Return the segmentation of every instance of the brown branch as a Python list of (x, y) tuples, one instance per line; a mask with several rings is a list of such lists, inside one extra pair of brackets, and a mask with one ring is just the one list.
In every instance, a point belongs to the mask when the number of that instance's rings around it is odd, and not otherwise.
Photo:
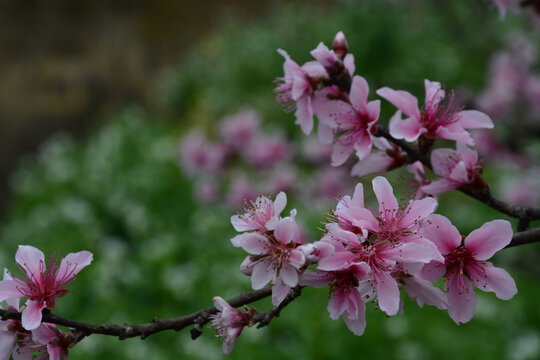
[[(71, 328), (76, 329), (79, 334), (80, 339), (91, 334), (99, 334), (113, 336), (117, 337), (121, 340), (134, 337), (141, 337), (142, 340), (155, 333), (167, 330), (173, 330), (178, 331), (183, 329), (188, 326), (198, 323), (208, 323), (210, 315), (217, 313), (217, 309), (212, 306), (184, 316), (162, 319), (158, 318), (154, 318), (151, 323), (147, 323), (127, 325), (112, 324), (108, 323), (99, 325), (91, 324), (64, 318), (55, 314), (44, 311), (42, 321)], [(271, 295), (271, 286), (263, 289), (244, 293), (233, 298), (227, 301), (232, 307), (239, 307), (267, 297)], [(21, 313), (16, 311), (0, 309), (0, 315), (3, 320), (14, 319), (21, 320)]]
[[(99, 325), (91, 324), (65, 318), (44, 310), (42, 321), (75, 329), (72, 335), (75, 342), (91, 334), (99, 334), (117, 337), (121, 340), (134, 337), (140, 337), (144, 339), (151, 335), (162, 331), (171, 330), (179, 331), (191, 325), (195, 325), (192, 337), (196, 338), (200, 335), (202, 327), (210, 321), (210, 315), (217, 313), (217, 309), (212, 306), (183, 316), (163, 319), (154, 318), (151, 323), (144, 323), (128, 325), (123, 325), (107, 323)], [(274, 317), (278, 317), (284, 308), (301, 295), (303, 286), (298, 286), (292, 289), (280, 305), (265, 313), (254, 315), (254, 322), (258, 324), (257, 328), (268, 325)], [(232, 307), (238, 307), (249, 304), (258, 300), (271, 296), (272, 292), (271, 286), (263, 289), (241, 294), (227, 301)], [(506, 248), (537, 242), (540, 242), (540, 228), (536, 228), (514, 234), (511, 242)], [(2, 320), (14, 319), (21, 320), (21, 313), (16, 311), (0, 309), (0, 316)]]
[(514, 235), (511, 242), (506, 248), (522, 245), (536, 242), (540, 242), (540, 228), (534, 228), (532, 229), (516, 233)]

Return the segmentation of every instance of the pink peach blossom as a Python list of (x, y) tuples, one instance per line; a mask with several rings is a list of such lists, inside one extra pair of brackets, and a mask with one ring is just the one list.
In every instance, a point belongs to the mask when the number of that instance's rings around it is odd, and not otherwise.
[(407, 155), (400, 147), (387, 141), (386, 139), (377, 137), (372, 137), (373, 144), (376, 150), (369, 153), (365, 158), (358, 161), (353, 167), (351, 171), (352, 176), (362, 177), (368, 175), (378, 173), (383, 173), (400, 167), (406, 162)]
[[(302, 243), (298, 226), (294, 219), (295, 211), (293, 210), (291, 216), (279, 220), (273, 228), (273, 231), (263, 233), (257, 232), (249, 232), (238, 235), (231, 240), (233, 246), (242, 248), (251, 255), (248, 260), (244, 260), (244, 272), (251, 273), (251, 280), (253, 289), (260, 289), (270, 282), (273, 284), (273, 303), (276, 307), (284, 299), (289, 289), (297, 285), (298, 281), (299, 271), (305, 264), (305, 257), (303, 252), (298, 248)], [(248, 271), (246, 267), (250, 268)]]
[(339, 100), (330, 101), (323, 107), (317, 108), (317, 115), (321, 123), (333, 131), (337, 136), (334, 146), (332, 157), (332, 166), (338, 166), (343, 164), (354, 151), (359, 159), (363, 159), (370, 153), (372, 145), (371, 134), (371, 130), (378, 120), (380, 111), (380, 101), (376, 100), (368, 102), (369, 87), (366, 80), (360, 76), (354, 76), (351, 87), (349, 98), (350, 103)]
[[(66, 360), (68, 355), (68, 350), (71, 344), (70, 338), (68, 333), (63, 332), (56, 328), (54, 324), (43, 323), (37, 328), (32, 331), (32, 340), (36, 343), (46, 347), (46, 353), (44, 352), (35, 359)], [(33, 352), (39, 351), (39, 348), (34, 348)]]
[(444, 262), (433, 261), (424, 267), (421, 274), (425, 279), (432, 281), (444, 276), (445, 283), (444, 287), (448, 297), (448, 311), (451, 318), (458, 324), (468, 322), (473, 316), (476, 306), (475, 287), (487, 292), (494, 292), (499, 299), (509, 300), (518, 292), (513, 279), (505, 270), (495, 267), (487, 260), (510, 243), (513, 233), (511, 225), (507, 220), (496, 220), (486, 223), (466, 237), (462, 237), (459, 232), (448, 219), (441, 215), (432, 214), (422, 229), (422, 234), (434, 242), (444, 257)]
[(433, 195), (455, 189), (468, 184), (481, 184), (481, 176), (482, 168), (478, 161), (478, 155), (475, 151), (460, 143), (457, 143), (456, 150), (446, 148), (434, 149), (431, 155), (431, 162), (433, 167), (433, 171), (442, 178), (421, 187), (421, 190), (427, 194)]
[[(447, 96), (440, 83), (425, 80), (425, 86), (426, 94), (424, 107), (419, 110), (417, 98), (408, 92), (399, 90), (398, 91), (385, 87), (377, 90), (377, 94), (390, 102), (400, 110), (399, 115), (393, 118), (389, 126), (391, 135), (395, 138), (413, 142), (421, 135), (429, 138), (438, 137), (464, 143), (470, 145), (474, 145), (473, 139), (465, 129), (492, 128), (493, 124), (490, 118), (484, 113), (474, 110), (461, 110), (454, 105), (453, 94)], [(408, 118), (401, 120), (401, 111)]]
[(327, 308), (331, 319), (336, 320), (341, 316), (349, 329), (356, 335), (359, 336), (363, 334), (366, 325), (365, 318), (365, 302), (364, 300), (365, 292), (360, 286), (361, 282), (368, 279), (370, 270), (369, 266), (363, 261), (358, 263), (351, 263), (341, 270), (333, 271), (309, 271), (304, 273), (301, 278), (300, 283), (305, 286), (322, 287), (328, 284), (330, 287), (330, 299)]
[(258, 132), (258, 130), (261, 120), (257, 112), (252, 109), (243, 109), (237, 113), (223, 118), (220, 123), (220, 136), (226, 144), (239, 151), (254, 139)]
[(260, 196), (254, 201), (246, 202), (245, 210), (246, 212), (242, 215), (233, 215), (231, 218), (231, 223), (237, 232), (241, 232), (245, 231), (258, 230), (265, 233), (268, 230), (272, 230), (280, 218), (281, 213), (285, 207), (287, 202), (286, 194), (284, 192), (280, 192), (276, 197), (274, 201), (265, 196)]
[(278, 48), (278, 53), (285, 58), (284, 68), (284, 76), (276, 79), (278, 85), (275, 89), (276, 97), (276, 102), (283, 104), (286, 111), (291, 111), (296, 108), (295, 116), (296, 118), (296, 124), (300, 125), (302, 130), (306, 135), (312, 132), (313, 126), (313, 109), (312, 104), (315, 90), (318, 88), (319, 79), (327, 76), (326, 71), (322, 65), (316, 61), (308, 62), (301, 67), (295, 62), (290, 57), (284, 50)]
[(92, 262), (92, 254), (87, 251), (69, 254), (59, 262), (60, 256), (51, 255), (46, 266), (43, 253), (35, 247), (19, 245), (16, 257), (19, 269), (23, 272), (24, 280), (11, 275), (13, 279), (5, 279), (0, 282), (0, 300), (28, 297), (25, 308), (22, 313), (22, 324), (25, 329), (30, 330), (36, 329), (41, 322), (43, 308), (53, 310), (55, 306), (55, 299), (63, 296), (68, 293), (67, 287), (75, 278), (79, 271)]
[(246, 312), (241, 311), (229, 305), (223, 298), (216, 296), (213, 300), (215, 306), (219, 313), (210, 316), (211, 320), (211, 326), (215, 328), (217, 333), (217, 336), (223, 338), (223, 343), (222, 350), (223, 354), (229, 354), (233, 350), (236, 339), (241, 333), (244, 327), (249, 325), (249, 324), (253, 315)]

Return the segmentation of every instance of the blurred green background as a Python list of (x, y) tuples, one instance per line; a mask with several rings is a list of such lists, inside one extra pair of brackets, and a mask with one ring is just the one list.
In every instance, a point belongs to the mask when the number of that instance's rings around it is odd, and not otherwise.
[[(300, 64), (311, 59), (309, 53), (321, 40), (329, 45), (339, 29), (345, 33), (356, 60), (356, 73), (365, 77), (373, 90), (385, 85), (423, 95), (423, 78), (441, 81), (450, 89), (462, 89), (464, 94), (478, 92), (485, 86), (489, 56), (503, 47), (509, 33), (521, 31), (539, 44), (538, 29), (531, 26), (528, 15), (510, 16), (502, 22), (490, 1), (371, 0), (367, 1), (337, 1), (325, 4), (283, 3), (222, 18), (216, 28), (200, 30), (195, 23), (190, 31), (205, 33), (168, 64), (175, 64), (144, 78), (146, 100), (113, 101), (110, 110), (93, 115), (91, 124), (75, 137), (68, 132), (57, 133), (41, 144), (36, 153), (17, 160), (17, 169), (9, 174), (11, 197), (0, 225), (0, 263), (14, 271), (14, 255), (17, 244), (32, 244), (47, 253), (59, 249), (65, 253), (86, 249), (94, 253), (94, 261), (69, 288), (73, 293), (57, 301), (57, 314), (92, 323), (112, 322), (119, 323), (148, 322), (153, 317), (173, 317), (211, 305), (212, 296), (231, 297), (250, 288), (250, 280), (237, 270), (245, 254), (229, 244), (234, 232), (228, 221), (233, 212), (220, 207), (203, 207), (193, 194), (191, 181), (182, 174), (177, 164), (178, 141), (193, 125), (210, 130), (218, 119), (247, 105), (262, 113), (266, 126), (283, 129), (293, 142), (303, 137), (291, 114), (285, 114), (273, 100), (274, 77), (282, 76), (282, 58), (275, 50), (282, 47)], [(342, 321), (331, 321), (326, 310), (327, 290), (308, 289), (265, 329), (245, 329), (229, 359), (329, 359), (349, 357), (368, 357), (372, 359), (506, 359), (517, 360), (540, 359), (540, 275), (539, 248), (534, 244), (502, 251), (493, 262), (508, 269), (515, 279), (520, 293), (507, 303), (478, 291), (478, 310), (470, 323), (457, 327), (446, 313), (430, 307), (420, 309), (406, 297), (405, 315), (388, 318), (370, 304), (367, 311), (367, 329), (362, 337), (353, 336)], [(191, 341), (189, 331), (159, 333), (145, 340), (131, 339), (122, 341), (98, 335), (86, 338), (69, 353), (71, 359), (221, 359), (221, 342), (212, 338), (214, 331), (208, 328), (199, 339)], [(501, 215), (455, 191), (440, 197), (440, 209), (464, 234)], [(297, 207), (305, 241), (315, 241), (320, 233), (315, 229), (325, 212), (308, 208), (292, 193), (287, 210)], [(493, 181), (502, 176), (498, 168), (486, 168), (486, 178)], [(394, 110), (384, 103), (381, 119), (388, 119)], [(269, 300), (258, 302), (259, 311), (270, 308)], [(160, 42), (166, 42), (157, 35), (163, 53), (174, 53)], [(156, 33), (171, 36), (169, 26)], [(374, 201), (370, 187), (366, 185), (369, 200)], [(13, 91), (13, 96), (26, 97), (26, 93)], [(336, 205), (329, 201), (326, 210)]]

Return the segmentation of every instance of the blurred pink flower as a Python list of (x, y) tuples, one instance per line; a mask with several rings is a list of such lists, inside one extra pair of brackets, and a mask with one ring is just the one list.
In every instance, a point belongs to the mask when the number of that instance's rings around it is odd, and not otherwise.
[(244, 109), (235, 114), (224, 117), (220, 123), (220, 136), (224, 143), (239, 151), (254, 139), (258, 133), (259, 127), (261, 120), (257, 112), (251, 109)]
[(210, 143), (200, 132), (193, 130), (181, 139), (179, 151), (181, 169), (187, 174), (191, 176), (202, 173), (207, 173), (216, 174), (221, 170), (226, 154), (220, 146)]
[(245, 158), (247, 162), (254, 166), (261, 168), (267, 168), (272, 166), (281, 161), (285, 160), (291, 156), (291, 149), (289, 143), (281, 136), (275, 135), (273, 136), (260, 136), (252, 140), (252, 141), (244, 150), (241, 155)]
[(245, 174), (232, 174), (233, 177), (231, 181), (226, 198), (226, 202), (229, 208), (237, 208), (241, 206), (245, 203), (256, 199), (257, 195), (257, 191), (256, 190)]

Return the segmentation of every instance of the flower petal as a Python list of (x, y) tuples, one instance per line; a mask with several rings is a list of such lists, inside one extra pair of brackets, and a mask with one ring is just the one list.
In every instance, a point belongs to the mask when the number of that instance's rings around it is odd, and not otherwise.
[(444, 178), (433, 181), (429, 184), (420, 187), (421, 190), (425, 193), (430, 195), (434, 195), (452, 190), (458, 188), (460, 185), (457, 183)]
[(393, 193), (393, 189), (387, 179), (381, 176), (375, 177), (372, 182), (373, 188), (379, 204), (379, 212), (384, 213), (385, 210), (397, 210), (399, 207), (396, 199)]
[(413, 117), (409, 117), (405, 119), (401, 120), (401, 113), (399, 110), (390, 120), (389, 125), (389, 129), (390, 133), (394, 138), (401, 139), (411, 142), (415, 141), (422, 133), (422, 127), (418, 122), (417, 118)]
[(17, 283), (13, 280), (7, 279), (3, 279), (5, 280), (0, 281), (0, 301), (3, 301), (9, 299), (17, 299), (23, 297), (22, 293), (19, 291)]
[(78, 274), (83, 268), (87, 266), (92, 262), (93, 258), (93, 254), (88, 251), (80, 251), (80, 252), (68, 254), (65, 258), (62, 259), (60, 266), (57, 272), (56, 277), (57, 282), (62, 283), (72, 278)]
[(474, 129), (485, 128), (490, 129), (494, 127), (493, 123), (489, 116), (479, 111), (473, 110), (463, 110), (456, 115), (460, 117), (459, 124), (465, 129)]
[(355, 109), (360, 111), (367, 114), (367, 100), (369, 91), (369, 87), (367, 81), (362, 77), (357, 75), (353, 77), (353, 79), (349, 96), (351, 103)]
[(383, 87), (375, 92), (380, 96), (386, 99), (400, 110), (408, 117), (413, 116), (420, 119), (420, 112), (418, 106), (418, 99), (408, 92), (399, 90), (394, 90), (387, 87)]
[(494, 266), (488, 262), (485, 269), (485, 278), (483, 279), (487, 286), (486, 287), (478, 286), (481, 290), (494, 292), (496, 296), (500, 299), (505, 300), (510, 300), (518, 291), (515, 282), (511, 276), (503, 269)]
[(416, 300), (419, 306), (422, 307), (424, 303), (430, 305), (434, 306), (441, 310), (447, 308), (448, 306), (447, 300), (445, 294), (439, 289), (433, 286), (432, 282), (416, 277), (410, 278), (404, 278), (405, 285), (405, 289), (409, 295), (411, 299)]
[(43, 252), (36, 248), (32, 246), (23, 245), (19, 245), (17, 252), (15, 257), (18, 264), (22, 266), (29, 274), (27, 275), (35, 275), (37, 279), (41, 271), (45, 270), (44, 256)]
[(396, 315), (399, 310), (400, 298), (400, 294), (398, 285), (395, 279), (385, 272), (374, 272), (373, 276), (376, 282), (376, 287), (379, 307), (390, 316)]
[(272, 266), (271, 262), (264, 260), (255, 264), (251, 275), (251, 280), (253, 289), (257, 290), (262, 288), (275, 277), (276, 273)]
[(477, 302), (472, 282), (465, 276), (462, 274), (456, 273), (448, 279), (445, 286), (445, 291), (447, 292), (449, 316), (453, 319), (456, 324), (465, 323), (471, 320), (474, 314)]
[(456, 227), (452, 225), (449, 219), (439, 214), (432, 214), (424, 221), (420, 231), (421, 235), (435, 244), (441, 253), (441, 254), (446, 255), (461, 244), (461, 235)]
[(471, 253), (476, 260), (486, 260), (492, 257), (495, 253), (508, 245), (512, 241), (513, 231), (510, 222), (505, 220), (496, 220), (486, 223), (479, 228), (470, 233), (464, 240), (465, 246)]
[(297, 271), (294, 267), (290, 266), (286, 266), (288, 267), (281, 268), (279, 274), (279, 276), (285, 284), (291, 287), (297, 286), (298, 282), (298, 273)]
[(34, 301), (29, 299), (26, 303), (26, 309), (23, 310), (21, 319), (22, 325), (26, 330), (32, 330), (37, 328), (41, 324), (42, 316), (42, 311), (47, 305), (43, 302)]

